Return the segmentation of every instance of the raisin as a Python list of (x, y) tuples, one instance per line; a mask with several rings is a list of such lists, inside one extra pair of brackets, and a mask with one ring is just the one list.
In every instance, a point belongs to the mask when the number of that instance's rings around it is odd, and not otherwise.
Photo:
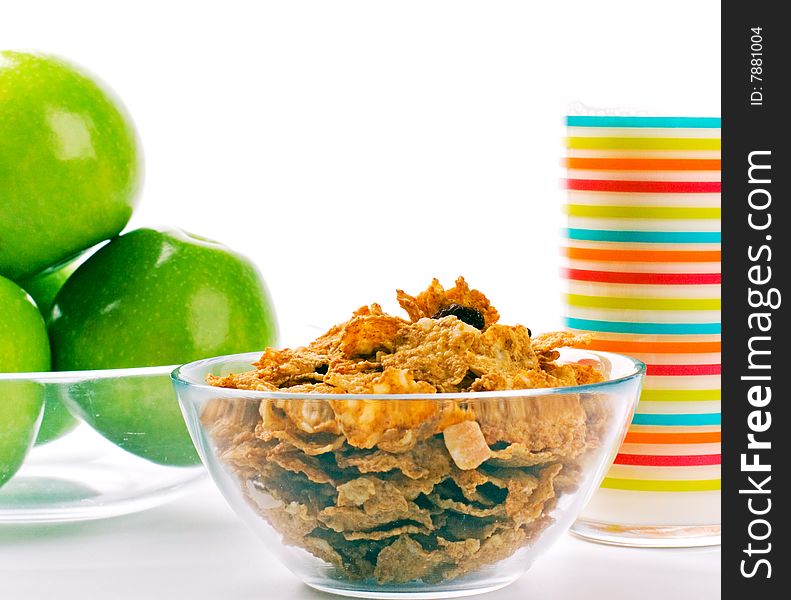
[(320, 365), (315, 368), (314, 371), (318, 374), (322, 375), (326, 375), (328, 371), (328, 366), (329, 365), (325, 364), (324, 365)]
[(463, 306), (455, 303), (442, 308), (435, 313), (432, 318), (437, 319), (449, 316), (454, 316), (465, 323), (482, 331), (485, 326), (485, 321), (481, 312), (475, 308)]

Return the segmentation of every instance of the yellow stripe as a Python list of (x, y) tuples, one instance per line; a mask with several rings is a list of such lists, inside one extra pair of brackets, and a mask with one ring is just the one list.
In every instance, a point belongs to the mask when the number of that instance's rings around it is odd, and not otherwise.
[(591, 296), (576, 294), (569, 294), (565, 297), (569, 306), (604, 308), (647, 310), (719, 310), (721, 306), (721, 300), (717, 298), (644, 298), (637, 297), (633, 298), (619, 297)]
[(644, 389), (641, 394), (640, 400), (654, 402), (696, 402), (717, 401), (721, 400), (721, 389), (703, 390), (682, 390)]
[(713, 491), (721, 489), (721, 480), (638, 480), (611, 478), (605, 478), (600, 487), (607, 489), (638, 491), (677, 492)]
[(606, 206), (572, 204), (564, 206), (568, 215), (579, 217), (608, 218), (639, 218), (666, 219), (720, 219), (722, 210), (718, 207), (671, 207), (667, 206), (661, 207), (639, 206)]
[(720, 138), (648, 138), (626, 137), (567, 137), (567, 147), (573, 149), (619, 149), (642, 150), (721, 150), (721, 142)]

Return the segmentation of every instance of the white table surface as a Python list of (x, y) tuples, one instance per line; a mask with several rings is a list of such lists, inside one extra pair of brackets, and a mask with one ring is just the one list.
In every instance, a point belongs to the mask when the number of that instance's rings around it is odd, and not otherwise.
[[(141, 513), (97, 521), (41, 525), (0, 525), (0, 598), (4, 600), (132, 599), (293, 600), (334, 598), (305, 586), (268, 554), (259, 540), (237, 519), (213, 485), (207, 480), (176, 501)], [(660, 550), (627, 549), (588, 543), (567, 534), (515, 584), (483, 597), (490, 599), (555, 599), (660, 600), (704, 600), (720, 598), (720, 549)]]

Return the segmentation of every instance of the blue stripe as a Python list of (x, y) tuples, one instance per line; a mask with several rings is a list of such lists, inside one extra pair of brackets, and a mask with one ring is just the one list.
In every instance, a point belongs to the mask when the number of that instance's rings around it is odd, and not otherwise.
[(590, 127), (608, 127), (663, 128), (721, 128), (721, 121), (720, 117), (673, 117), (651, 116), (606, 116), (586, 115), (584, 116), (567, 116), (566, 121), (567, 126)]
[(632, 425), (684, 426), (704, 426), (721, 425), (721, 413), (685, 414), (656, 414), (640, 413), (633, 416)]
[(569, 239), (584, 241), (622, 242), (655, 243), (721, 243), (721, 232), (694, 232), (641, 231), (601, 230), (572, 228), (562, 230), (561, 234)]
[(624, 322), (595, 320), (566, 317), (565, 321), (567, 326), (574, 329), (613, 333), (662, 334), (673, 335), (692, 334), (703, 335), (721, 333), (721, 323), (660, 323)]

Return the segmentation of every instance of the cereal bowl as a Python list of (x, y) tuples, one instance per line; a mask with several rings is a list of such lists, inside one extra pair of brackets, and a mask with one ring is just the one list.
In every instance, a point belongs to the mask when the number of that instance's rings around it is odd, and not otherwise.
[[(491, 591), (513, 582), (571, 525), (600, 483), (623, 438), (637, 403), (645, 369), (641, 362), (621, 355), (563, 348), (558, 363), (599, 364), (607, 381), (562, 388), (428, 394), (306, 394), (219, 388), (206, 383), (207, 375), (222, 376), (247, 370), (258, 357), (254, 352), (192, 362), (173, 371), (172, 377), (185, 419), (198, 452), (225, 498), (244, 521), (261, 536), (270, 550), (307, 585), (331, 593), (368, 598), (447, 598)], [(384, 419), (393, 435), (367, 443), (321, 428), (322, 415), (338, 414), (341, 408), (354, 414), (356, 425)], [(428, 422), (445, 424), (429, 431), (424, 426)]]

